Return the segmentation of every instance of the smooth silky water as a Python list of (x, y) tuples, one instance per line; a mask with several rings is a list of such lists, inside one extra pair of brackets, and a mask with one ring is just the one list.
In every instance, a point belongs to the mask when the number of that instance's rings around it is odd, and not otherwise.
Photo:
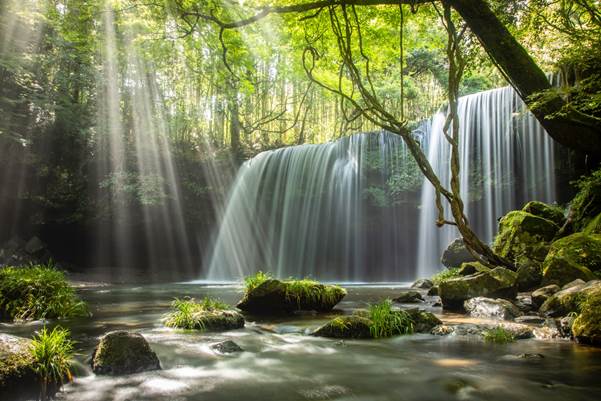
[[(348, 295), (332, 314), (318, 316), (311, 314), (276, 319), (248, 317), (245, 329), (221, 333), (202, 333), (163, 328), (161, 320), (174, 296), (215, 297), (234, 305), (242, 295), (242, 287), (230, 285), (188, 284), (164, 284), (148, 286), (127, 285), (86, 287), (79, 290), (93, 312), (93, 318), (60, 322), (72, 330), (78, 348), (76, 380), (64, 388), (58, 399), (78, 401), (141, 400), (389, 400), (525, 400), (595, 400), (601, 390), (601, 350), (578, 345), (566, 340), (549, 341), (523, 340), (507, 345), (488, 344), (477, 338), (458, 336), (411, 335), (379, 340), (338, 340), (312, 337), (307, 334), (336, 313), (345, 313), (399, 293), (401, 285), (347, 285)], [(94, 376), (89, 369), (90, 357), (99, 337), (108, 331), (119, 329), (134, 330), (144, 335), (160, 359), (163, 370), (119, 377)], [(213, 352), (209, 345), (227, 339), (235, 340), (246, 352), (223, 355)], [(35, 322), (27, 325), (1, 324), (1, 331), (27, 336), (42, 323)], [(524, 353), (541, 353), (545, 358), (532, 360), (512, 357)], [(461, 316), (444, 314), (443, 320), (460, 320)], [(437, 314), (442, 313), (440, 308), (430, 308)]]

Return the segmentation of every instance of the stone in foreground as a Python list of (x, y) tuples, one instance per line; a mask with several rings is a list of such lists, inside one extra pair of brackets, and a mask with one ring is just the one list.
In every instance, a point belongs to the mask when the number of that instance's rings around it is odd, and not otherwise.
[(124, 331), (114, 331), (106, 334), (101, 339), (93, 354), (92, 361), (92, 369), (95, 374), (117, 376), (161, 369), (159, 359), (151, 348), (146, 340), (141, 334)]
[(269, 279), (246, 293), (243, 299), (238, 303), (237, 307), (246, 312), (258, 314), (274, 314), (291, 313), (297, 311), (308, 311), (327, 312), (331, 310), (343, 299), (346, 294), (346, 290), (338, 286), (315, 283), (303, 284), (302, 291), (299, 291), (294, 281), (282, 281), (274, 279)]
[(601, 346), (601, 287), (593, 290), (588, 293), (584, 302), (581, 307), (581, 312), (572, 323), (571, 329), (573, 337), (577, 342), (597, 346)]
[(38, 378), (33, 368), (33, 359), (29, 351), (31, 344), (31, 340), (6, 334), (0, 334), (0, 399), (5, 400), (10, 400), (29, 395), (33, 397), (37, 397), (39, 392)]
[(521, 311), (513, 304), (507, 300), (503, 299), (494, 299), (482, 297), (477, 297), (465, 301), (464, 305), (464, 309), (468, 312), (470, 316), (484, 318), (489, 318), (505, 320), (512, 320), (522, 315)]
[(507, 269), (500, 267), (488, 271), (464, 277), (452, 278), (441, 282), (439, 286), (439, 295), (442, 301), (443, 307), (450, 310), (463, 310), (464, 302), (470, 298), (483, 297), (490, 297), (512, 299), (517, 295), (517, 290), (515, 284), (517, 277), (516, 273)]

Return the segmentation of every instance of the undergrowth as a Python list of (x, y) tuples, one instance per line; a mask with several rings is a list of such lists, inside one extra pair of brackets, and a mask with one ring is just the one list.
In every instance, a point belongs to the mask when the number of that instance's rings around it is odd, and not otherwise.
[(460, 276), (459, 272), (461, 268), (447, 268), (435, 274), (431, 279), (433, 283), (435, 286), (439, 285), (446, 280)]
[(47, 265), (32, 265), (28, 267), (8, 267), (0, 268), (0, 319), (9, 320), (27, 320), (49, 318), (67, 318), (88, 315), (87, 305), (77, 297), (75, 291), (68, 282), (63, 272), (56, 269), (51, 263)]
[(245, 289), (248, 293), (262, 284), (266, 281), (272, 279), (271, 273), (265, 273), (259, 270), (256, 274), (244, 278)]
[(198, 329), (203, 330), (205, 327), (204, 318), (206, 317), (198, 312), (214, 312), (232, 309), (229, 305), (212, 298), (206, 297), (199, 301), (192, 298), (180, 299), (176, 298), (171, 305), (173, 311), (167, 315), (164, 322), (166, 326), (170, 327), (188, 329)]
[(408, 313), (402, 310), (392, 310), (392, 300), (388, 299), (379, 303), (369, 306), (369, 319), (371, 320), (370, 331), (373, 338), (390, 337), (396, 335), (410, 334), (413, 333), (413, 321)]
[(481, 334), (486, 342), (502, 344), (513, 342), (516, 340), (513, 334), (505, 328), (499, 326), (485, 331)]

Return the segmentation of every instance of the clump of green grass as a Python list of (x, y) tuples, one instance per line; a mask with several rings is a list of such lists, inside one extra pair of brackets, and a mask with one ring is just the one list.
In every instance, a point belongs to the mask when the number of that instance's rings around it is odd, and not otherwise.
[(515, 337), (511, 332), (504, 328), (499, 326), (492, 329), (484, 331), (482, 334), (484, 339), (486, 342), (502, 344), (510, 343), (515, 341)]
[(203, 318), (199, 317), (199, 312), (214, 312), (231, 309), (230, 306), (216, 299), (206, 297), (199, 301), (192, 298), (180, 299), (176, 298), (171, 304), (173, 311), (167, 315), (164, 324), (169, 327), (189, 329), (199, 329), (203, 330), (205, 325)]
[(431, 279), (434, 285), (437, 286), (441, 283), (447, 280), (453, 278), (458, 277), (461, 275), (459, 273), (460, 269), (458, 268), (447, 268), (434, 275)]
[(33, 360), (33, 370), (40, 377), (41, 391), (41, 398), (46, 399), (48, 395), (49, 386), (60, 388), (64, 382), (72, 380), (71, 367), (74, 354), (74, 343), (70, 338), (70, 334), (69, 330), (57, 326), (51, 331), (44, 327), (32, 340), (30, 352)]
[(407, 312), (400, 310), (393, 310), (391, 300), (387, 299), (379, 303), (369, 306), (369, 319), (371, 320), (370, 331), (373, 338), (390, 337), (396, 335), (411, 334), (413, 331), (413, 321)]
[(0, 319), (9, 320), (27, 320), (49, 318), (65, 318), (89, 315), (87, 305), (77, 297), (74, 289), (68, 282), (63, 272), (56, 269), (51, 263), (47, 265), (35, 265), (20, 268), (12, 267), (0, 268)]
[(245, 288), (246, 292), (249, 292), (256, 288), (266, 281), (272, 279), (272, 275), (269, 273), (265, 273), (259, 270), (256, 274), (249, 276), (244, 279)]

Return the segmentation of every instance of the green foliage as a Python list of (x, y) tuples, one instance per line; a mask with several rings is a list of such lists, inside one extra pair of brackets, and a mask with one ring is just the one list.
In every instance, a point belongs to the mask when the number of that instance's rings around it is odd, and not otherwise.
[(413, 334), (413, 321), (411, 317), (407, 312), (400, 310), (392, 310), (392, 300), (388, 299), (379, 303), (369, 306), (369, 318), (371, 321), (370, 331), (373, 338), (377, 338), (390, 337), (396, 335)]
[(199, 301), (191, 298), (180, 299), (176, 298), (171, 305), (173, 311), (167, 315), (164, 322), (167, 327), (190, 329), (197, 329), (204, 330), (206, 325), (205, 320), (207, 316), (200, 312), (211, 313), (231, 309), (230, 306), (216, 299), (206, 297)]
[(88, 310), (86, 304), (77, 298), (75, 291), (68, 282), (64, 274), (51, 265), (31, 265), (33, 266), (19, 268), (13, 267), (5, 267), (0, 269), (0, 317), (9, 320), (25, 320), (51, 318), (68, 318), (88, 315)]
[(283, 282), (286, 284), (286, 299), (293, 300), (300, 305), (301, 300), (312, 304), (321, 305), (328, 305), (335, 304), (340, 292), (344, 292), (345, 290), (338, 286), (333, 285), (323, 286), (317, 281), (306, 278), (300, 280), (290, 279)]
[(244, 278), (245, 291), (248, 293), (266, 281), (273, 278), (270, 273), (266, 273), (259, 271), (255, 274)]
[(42, 382), (42, 398), (46, 397), (47, 385), (62, 385), (65, 380), (71, 381), (72, 377), (71, 371), (72, 359), (74, 355), (74, 344), (70, 337), (70, 331), (57, 326), (51, 331), (44, 327), (32, 340), (30, 351), (33, 359), (33, 369), (40, 378)]
[(571, 212), (573, 215), (574, 227), (576, 231), (582, 230), (601, 213), (601, 169), (598, 169), (588, 176), (584, 176), (574, 183), (578, 191), (571, 204)]
[(435, 286), (439, 285), (441, 283), (446, 280), (457, 277), (460, 277), (460, 268), (456, 267), (452, 267), (454, 268), (448, 268), (441, 271), (435, 274), (431, 279)]
[(500, 344), (504, 344), (514, 342), (515, 338), (513, 334), (509, 331), (501, 326), (497, 326), (497, 327), (487, 330), (482, 333), (483, 338), (487, 342)]

